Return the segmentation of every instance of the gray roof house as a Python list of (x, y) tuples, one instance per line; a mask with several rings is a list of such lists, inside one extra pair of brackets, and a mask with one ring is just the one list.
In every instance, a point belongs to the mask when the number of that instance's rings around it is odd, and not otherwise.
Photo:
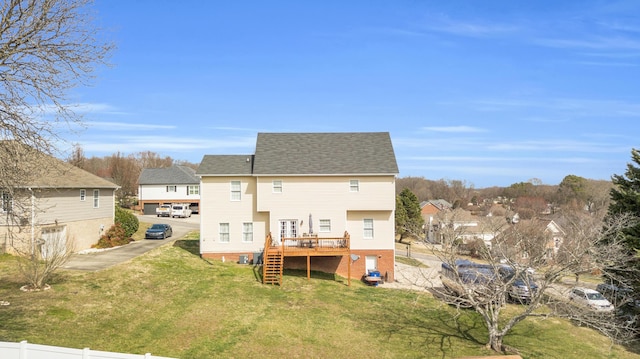
[[(205, 155), (196, 173), (200, 177), (202, 209), (200, 247), (201, 255), (206, 258), (244, 261), (250, 253), (255, 261), (264, 255), (265, 260), (272, 260), (271, 252), (278, 253), (285, 257), (279, 268), (281, 281), (281, 267), (307, 269), (308, 276), (311, 266), (315, 270), (336, 273), (348, 278), (359, 278), (369, 271), (377, 270), (392, 281), (395, 264), (394, 224), (395, 196), (395, 178), (399, 171), (389, 133), (385, 132), (346, 133), (258, 133), (254, 154), (236, 155)], [(263, 277), (264, 283), (272, 283), (266, 272)]]
[(146, 168), (142, 170), (138, 182), (139, 186), (138, 193), (139, 206), (141, 207), (144, 214), (155, 214), (155, 209), (160, 205), (166, 203), (189, 203), (196, 214), (198, 212), (200, 197), (200, 180), (195, 174), (195, 170), (186, 166), (177, 165), (172, 167), (162, 168)]
[(115, 200), (115, 192), (120, 186), (60, 160), (22, 145), (14, 146), (3, 142), (0, 152), (7, 152), (19, 159), (9, 172), (14, 173), (21, 173), (22, 182), (16, 184), (11, 188), (2, 188), (2, 205), (0, 209), (0, 252), (19, 252), (27, 246), (33, 246), (34, 239), (44, 251), (48, 245), (59, 248), (68, 246), (73, 252), (90, 248), (114, 222)]

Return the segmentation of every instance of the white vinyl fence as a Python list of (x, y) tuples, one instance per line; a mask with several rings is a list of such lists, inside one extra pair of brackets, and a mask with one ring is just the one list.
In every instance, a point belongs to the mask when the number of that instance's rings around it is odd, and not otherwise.
[(92, 350), (88, 348), (81, 349), (77, 349), (35, 344), (28, 343), (26, 340), (18, 343), (10, 342), (0, 342), (0, 358), (5, 359), (176, 359), (171, 358), (156, 356), (149, 354), (129, 354), (110, 352)]

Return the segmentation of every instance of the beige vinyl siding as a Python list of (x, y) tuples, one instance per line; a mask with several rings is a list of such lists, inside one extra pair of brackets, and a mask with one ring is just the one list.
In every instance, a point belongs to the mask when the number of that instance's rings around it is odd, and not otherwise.
[[(351, 248), (359, 250), (370, 249), (395, 249), (395, 238), (394, 211), (352, 211), (347, 214), (347, 224), (351, 238)], [(373, 227), (374, 239), (363, 239), (364, 229), (364, 219), (373, 219)]]
[[(202, 199), (200, 206), (201, 216), (200, 227), (201, 231), (200, 235), (201, 253), (214, 252), (218, 253), (233, 252), (244, 252), (251, 253), (263, 249), (267, 230), (266, 226), (268, 214), (255, 212), (255, 200), (256, 180), (252, 177), (204, 177), (201, 181), (200, 188)], [(231, 200), (231, 181), (241, 181), (241, 197), (239, 201)], [(219, 223), (229, 223), (229, 243), (220, 242)], [(243, 223), (253, 223), (253, 242), (243, 241)]]
[[(280, 207), (286, 208), (314, 206), (318, 209), (338, 207), (344, 210), (395, 210), (395, 176), (373, 176), (365, 177), (350, 176), (338, 177), (328, 176), (302, 177), (260, 177), (257, 184), (258, 188), (257, 193), (259, 194), (257, 204), (258, 211), (268, 211)], [(283, 193), (273, 193), (272, 184), (274, 180), (282, 180)], [(350, 180), (359, 180), (359, 190), (355, 192), (351, 191)]]
[[(321, 237), (342, 237), (345, 231), (350, 232), (352, 249), (394, 249), (395, 176), (333, 176), (259, 177), (224, 177), (204, 176), (201, 181), (201, 253), (250, 252), (264, 248), (265, 235), (270, 231), (275, 238), (279, 237), (279, 220), (292, 220), (297, 222), (299, 235), (309, 232), (309, 214), (313, 215), (313, 233), (319, 233), (321, 219), (331, 220), (331, 231), (321, 233)], [(370, 218), (374, 220), (374, 239), (363, 240), (363, 218)], [(242, 242), (242, 233), (243, 223), (253, 222), (254, 243)], [(219, 239), (219, 223), (229, 223), (230, 230), (229, 243), (221, 243)], [(241, 181), (241, 201), (231, 201), (231, 181)], [(283, 190), (280, 194), (273, 192), (273, 181), (281, 181)], [(350, 180), (358, 180), (359, 186), (358, 192), (351, 192)]]
[(99, 188), (99, 207), (94, 209), (94, 188), (86, 188), (86, 199), (81, 202), (80, 195), (80, 189), (65, 189), (49, 190), (41, 194), (41, 198), (37, 202), (37, 206), (40, 211), (37, 215), (39, 222), (50, 223), (54, 221), (63, 222), (90, 220), (98, 218), (113, 218), (114, 212), (114, 189)]

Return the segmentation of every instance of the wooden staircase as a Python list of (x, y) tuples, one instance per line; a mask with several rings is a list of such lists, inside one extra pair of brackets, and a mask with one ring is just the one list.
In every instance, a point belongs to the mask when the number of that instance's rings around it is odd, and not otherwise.
[(266, 239), (264, 255), (263, 262), (263, 284), (275, 284), (282, 285), (283, 267), (284, 256), (283, 255), (283, 251), (279, 249), (275, 249), (271, 248), (271, 235), (270, 232)]

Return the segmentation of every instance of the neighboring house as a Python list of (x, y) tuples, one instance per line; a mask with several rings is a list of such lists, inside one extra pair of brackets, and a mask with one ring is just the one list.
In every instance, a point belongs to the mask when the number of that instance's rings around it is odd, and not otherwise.
[[(502, 233), (505, 236), (496, 239), (502, 241), (507, 241), (508, 245), (508, 254), (522, 263), (527, 263), (530, 257), (537, 258), (544, 258), (548, 260), (553, 260), (557, 256), (559, 251), (563, 245), (566, 234), (559, 224), (555, 220), (542, 218), (520, 220), (517, 222), (512, 222), (507, 230)], [(572, 248), (564, 248), (570, 252)]]
[(438, 222), (439, 213), (445, 211), (449, 211), (452, 209), (452, 205), (444, 199), (440, 199), (436, 200), (432, 200), (424, 201), (420, 203), (421, 215), (424, 220), (425, 226), (425, 232), (427, 236), (427, 241), (432, 243), (436, 241), (435, 234), (437, 232), (439, 223)]
[(189, 203), (194, 213), (199, 213), (200, 193), (200, 180), (196, 175), (195, 170), (189, 167), (178, 165), (166, 168), (147, 168), (143, 169), (139, 178), (139, 186), (138, 195), (139, 205), (144, 214), (155, 214), (156, 208), (165, 203)]
[[(507, 228), (507, 220), (501, 217), (473, 215), (470, 211), (459, 208), (448, 212), (440, 215), (439, 221), (442, 225), (439, 234), (444, 237), (456, 237), (452, 239), (461, 241), (466, 244), (470, 243), (474, 240), (482, 240), (487, 248), (491, 248), (493, 239)], [(450, 231), (446, 236), (444, 231)], [(444, 241), (448, 238), (443, 238), (440, 240)]]
[[(398, 169), (392, 144), (388, 132), (374, 133), (258, 133), (255, 154), (241, 155), (205, 155), (197, 172), (200, 178), (202, 212), (200, 238), (200, 250), (203, 257), (243, 262), (251, 253), (255, 263), (264, 253), (265, 270), (274, 265), (280, 276), (283, 265), (271, 261), (283, 260), (285, 267), (337, 273), (347, 278), (359, 278), (370, 270), (377, 270), (389, 280), (393, 279), (395, 260), (394, 226), (395, 196), (395, 181)], [(269, 274), (265, 273), (263, 280), (269, 282)]]
[[(21, 183), (13, 183), (11, 188), (2, 189), (2, 205), (0, 209), (0, 252), (21, 252), (25, 249), (38, 247), (43, 253), (57, 240), (56, 248), (69, 245), (74, 252), (87, 249), (97, 242), (102, 234), (114, 224), (115, 200), (115, 191), (120, 187), (115, 184), (55, 158), (24, 146), (19, 149), (13, 148), (11, 153), (20, 159), (10, 171), (14, 173), (20, 173)], [(6, 146), (3, 142), (1, 150), (5, 156)]]

